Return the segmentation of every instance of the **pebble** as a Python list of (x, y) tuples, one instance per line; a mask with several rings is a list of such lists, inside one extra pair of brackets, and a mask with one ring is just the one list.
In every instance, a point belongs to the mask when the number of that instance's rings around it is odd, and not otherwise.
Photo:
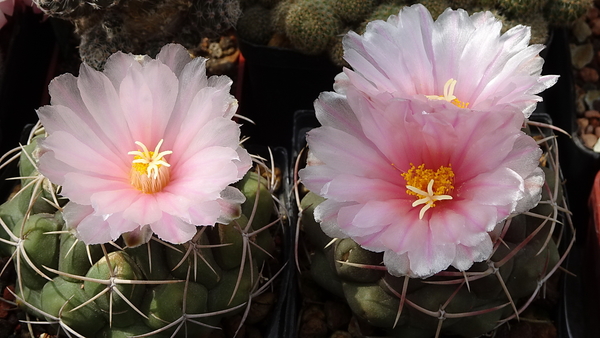
[(599, 17), (600, 10), (599, 9), (595, 7), (591, 7), (590, 9), (589, 7), (587, 14), (586, 12), (587, 19), (591, 21), (592, 20)]
[(352, 336), (349, 332), (345, 331), (336, 331), (329, 337), (332, 338), (352, 338)]
[(584, 131), (589, 124), (589, 120), (586, 118), (579, 118), (578, 120), (577, 118), (578, 129), (580, 132), (581, 133)]
[[(595, 35), (597, 36), (600, 35), (600, 18), (596, 18), (592, 20), (591, 19), (590, 24), (591, 32)], [(582, 42), (581, 40), (580, 42)]]
[(594, 146), (598, 140), (598, 137), (593, 134), (582, 134), (581, 137), (583, 144), (587, 147), (591, 149), (593, 149)]
[(298, 336), (300, 338), (323, 338), (327, 337), (327, 333), (328, 331), (326, 323), (321, 319), (316, 317), (313, 317), (305, 321), (301, 324)]
[(589, 110), (584, 113), (584, 117), (588, 119), (595, 118), (600, 118), (600, 112), (596, 110)]
[(594, 109), (595, 103), (600, 100), (600, 90), (588, 90), (586, 94), (585, 95), (584, 100), (588, 109)]
[(580, 69), (584, 67), (590, 63), (594, 56), (593, 44), (589, 43), (579, 45), (571, 45), (571, 52), (572, 64), (576, 69)]
[(352, 315), (352, 313), (348, 305), (339, 302), (327, 301), (324, 306), (324, 311), (327, 319), (326, 320), (327, 326), (333, 331), (340, 330), (348, 326)]
[(571, 31), (571, 32), (576, 38), (579, 43), (581, 43), (585, 41), (588, 37), (592, 35), (592, 31), (589, 25), (583, 20), (577, 20), (573, 25)]
[(599, 78), (599, 75), (596, 69), (589, 67), (583, 67), (579, 72), (579, 74), (581, 78), (584, 82), (597, 82)]

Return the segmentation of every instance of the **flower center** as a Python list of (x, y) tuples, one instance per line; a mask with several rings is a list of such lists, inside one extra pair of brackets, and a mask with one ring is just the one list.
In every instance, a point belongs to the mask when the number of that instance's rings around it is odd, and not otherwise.
[(127, 155), (134, 155), (130, 172), (130, 184), (136, 189), (149, 194), (160, 191), (168, 184), (170, 177), (170, 165), (163, 157), (172, 153), (172, 151), (164, 151), (160, 152), (160, 148), (163, 142), (162, 138), (157, 145), (154, 151), (149, 151), (143, 143), (138, 141), (134, 142), (143, 150), (130, 151)]
[(426, 95), (427, 98), (431, 100), (444, 100), (450, 102), (456, 106), (460, 108), (468, 108), (469, 103), (458, 100), (454, 94), (454, 89), (456, 85), (457, 81), (451, 78), (446, 82), (444, 86), (443, 95), (439, 96), (435, 95)]
[(426, 211), (435, 206), (435, 202), (443, 200), (450, 200), (454, 197), (448, 194), (452, 192), (454, 188), (454, 173), (451, 168), (451, 165), (447, 166), (442, 166), (435, 171), (431, 169), (425, 169), (423, 164), (417, 167), (410, 163), (411, 168), (405, 173), (400, 174), (406, 181), (407, 194), (420, 198), (412, 203), (413, 207), (423, 205), (420, 211), (419, 218), (422, 219)]

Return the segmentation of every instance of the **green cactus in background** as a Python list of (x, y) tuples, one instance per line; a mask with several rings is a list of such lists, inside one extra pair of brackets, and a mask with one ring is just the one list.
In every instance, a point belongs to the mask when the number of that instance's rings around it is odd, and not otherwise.
[[(367, 23), (376, 20), (387, 20), (390, 15), (397, 15), (402, 8), (416, 2), (405, 0), (370, 0), (366, 1), (350, 0), (282, 0), (278, 2), (270, 0), (259, 1), (243, 0), (242, 4), (243, 12), (250, 11), (252, 15), (242, 19), (236, 28), (238, 33), (242, 38), (261, 44), (258, 39), (250, 40), (258, 27), (264, 27), (265, 18), (270, 17), (272, 30), (270, 39), (261, 35), (262, 44), (293, 49), (305, 54), (314, 55), (325, 53), (334, 65), (347, 66), (343, 58), (342, 38), (338, 34), (344, 34), (350, 30), (362, 34), (365, 30)], [(532, 43), (546, 43), (548, 28), (552, 26), (564, 26), (570, 24), (592, 6), (592, 0), (425, 0), (421, 2), (431, 13), (435, 20), (447, 7), (464, 9), (471, 13), (482, 11), (491, 11), (504, 25), (504, 31), (518, 24), (532, 26)], [(259, 12), (255, 6), (261, 6), (264, 10)], [(261, 33), (266, 31), (261, 29)]]
[(533, 12), (537, 12), (541, 10), (546, 4), (548, 0), (498, 0), (498, 6), (505, 11), (506, 15), (511, 15), (517, 17), (523, 17), (529, 15)]
[(550, 22), (558, 26), (567, 26), (574, 22), (578, 18), (585, 14), (587, 10), (593, 6), (593, 0), (550, 0), (545, 9), (545, 15)]
[(285, 32), (293, 47), (303, 53), (310, 55), (316, 55), (324, 52), (329, 42), (338, 32), (342, 24), (341, 19), (335, 15), (332, 3), (326, 0), (299, 0), (291, 5), (286, 18), (286, 23)]
[(97, 0), (93, 1), (73, 0), (34, 0), (49, 16), (65, 19), (74, 23), (76, 34), (82, 39), (79, 48), (81, 60), (98, 69), (102, 69), (107, 57), (119, 50), (128, 53), (154, 55), (167, 43), (179, 43), (192, 50), (200, 44), (202, 38), (218, 36), (234, 26), (241, 14), (239, 0), (157, 0), (153, 1), (143, 0)]
[[(288, 0), (284, 0), (275, 5), (271, 11), (271, 26), (274, 32), (278, 34), (285, 34), (286, 20), (287, 14), (293, 2), (294, 1)], [(239, 33), (243, 35), (243, 29), (238, 26), (236, 28)]]
[(377, 3), (375, 0), (334, 0), (333, 3), (333, 7), (336, 15), (340, 17), (344, 22), (359, 22), (363, 20), (372, 12), (374, 8)]
[(261, 6), (255, 5), (244, 11), (237, 23), (237, 28), (241, 38), (253, 43), (265, 45), (271, 38), (273, 34), (271, 11)]
[[(544, 285), (558, 268), (574, 241), (574, 230), (563, 197), (557, 153), (556, 142), (550, 137), (540, 145), (544, 151), (540, 165), (545, 172), (546, 182), (539, 205), (526, 213), (509, 217), (495, 245), (494, 254), (487, 261), (476, 263), (467, 271), (461, 272), (451, 268), (426, 279), (391, 276), (382, 264), (384, 253), (375, 253), (364, 249), (350, 238), (341, 239), (331, 238), (324, 234), (313, 216), (314, 208), (322, 202), (323, 198), (311, 192), (305, 194), (298, 206), (303, 239), (306, 246), (298, 251), (309, 253), (304, 268), (309, 269), (311, 278), (324, 289), (345, 300), (356, 316), (381, 330), (383, 335), (397, 337), (436, 337), (445, 336), (476, 337), (490, 333), (500, 325), (520, 316), (534, 299), (541, 296)], [(534, 133), (541, 138), (552, 134), (542, 126)], [(305, 161), (300, 157), (298, 163)]]
[(434, 20), (441, 14), (449, 7), (451, 7), (451, 3), (449, 1), (445, 0), (424, 0), (420, 2), (429, 10)]
[[(240, 218), (228, 224), (198, 227), (195, 237), (188, 242), (178, 245), (167, 244), (156, 237), (138, 247), (127, 247), (122, 240), (99, 245), (86, 245), (78, 240), (73, 229), (66, 228), (61, 211), (66, 201), (57, 194), (61, 187), (54, 186), (35, 169), (38, 156), (37, 137), (32, 137), (19, 154), (20, 190), (0, 206), (0, 253), (12, 258), (7, 264), (14, 265), (17, 277), (15, 292), (17, 302), (30, 316), (39, 318), (41, 324), (51, 322), (56, 329), (70, 337), (127, 337), (133, 335), (160, 337), (192, 337), (205, 336), (233, 316), (240, 316), (242, 325), (254, 297), (263, 294), (271, 284), (282, 264), (276, 256), (275, 236), (281, 235), (282, 214), (274, 196), (275, 169), (259, 162), (236, 186), (246, 197)], [(275, 297), (266, 297), (271, 299), (270, 306), (274, 305)], [(42, 135), (42, 129), (38, 129), (35, 134)], [(262, 318), (253, 318), (254, 323)]]

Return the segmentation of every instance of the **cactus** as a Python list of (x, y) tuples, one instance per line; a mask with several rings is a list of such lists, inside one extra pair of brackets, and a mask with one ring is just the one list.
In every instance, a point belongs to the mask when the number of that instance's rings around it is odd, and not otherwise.
[[(301, 220), (301, 236), (307, 240), (299, 242), (307, 245), (302, 251), (310, 253), (308, 258), (311, 277), (324, 289), (346, 300), (355, 315), (378, 329), (378, 334), (397, 337), (432, 337), (447, 336), (474, 337), (483, 335), (496, 329), (499, 325), (520, 317), (531, 302), (538, 297), (545, 283), (559, 267), (574, 241), (574, 233), (562, 191), (556, 144), (554, 140), (544, 139), (541, 146), (544, 151), (540, 164), (546, 174), (546, 185), (543, 189), (542, 199), (538, 206), (526, 213), (512, 216), (507, 220), (504, 230), (495, 244), (495, 253), (487, 261), (476, 263), (467, 271), (460, 272), (452, 268), (426, 279), (391, 276), (383, 265), (383, 254), (365, 250), (350, 238), (341, 239), (331, 238), (324, 234), (313, 216), (314, 208), (322, 202), (323, 198), (311, 192), (305, 194), (298, 206)], [(540, 139), (551, 134), (544, 125), (535, 132), (536, 138)], [(299, 157), (298, 165), (306, 160)], [(375, 335), (370, 330), (367, 336)]]
[(324, 52), (331, 38), (335, 36), (339, 30), (342, 24), (341, 20), (334, 14), (332, 3), (325, 0), (301, 0), (291, 5), (286, 18), (286, 34), (294, 48), (308, 55), (316, 55)]
[(265, 283), (282, 264), (276, 257), (275, 237), (279, 234), (281, 221), (274, 196), (275, 170), (260, 162), (236, 186), (246, 197), (240, 218), (228, 224), (217, 224), (213, 227), (200, 227), (191, 241), (178, 245), (170, 245), (155, 237), (138, 247), (127, 247), (120, 239), (109, 244), (86, 245), (75, 237), (74, 230), (66, 228), (60, 211), (66, 201), (56, 193), (61, 189), (36, 172), (36, 161), (40, 155), (37, 146), (38, 137), (43, 134), (43, 128), (37, 130), (19, 154), (20, 179), (21, 189), (0, 207), (0, 252), (12, 258), (7, 264), (14, 264), (17, 275), (15, 295), (18, 303), (31, 316), (39, 318), (41, 323), (51, 323), (69, 337), (124, 337), (134, 335), (158, 337), (193, 337), (205, 335), (233, 316), (245, 317), (254, 297), (263, 293), (272, 282)]
[(511, 15), (518, 17), (523, 17), (532, 13), (533, 12), (537, 12), (541, 10), (545, 6), (547, 2), (546, 0), (498, 0), (498, 6), (504, 10), (506, 14)]
[(586, 13), (589, 8), (593, 7), (593, 1), (589, 0), (551, 0), (545, 8), (545, 15), (552, 24), (559, 26), (567, 26)]
[[(450, 2), (446, 0), (425, 0), (421, 2), (430, 12), (434, 21), (438, 16), (443, 13), (443, 12), (446, 8), (450, 7)], [(464, 7), (459, 7), (462, 8)]]
[(68, 20), (74, 22), (76, 34), (82, 39), (79, 47), (81, 59), (97, 69), (102, 69), (107, 57), (118, 50), (128, 53), (155, 55), (165, 43), (175, 42), (183, 45), (190, 49), (196, 47), (204, 37), (216, 37), (234, 26), (241, 14), (241, 9), (237, 0), (206, 1), (202, 0), (160, 0), (156, 1), (136, 0), (123, 1), (117, 0), (97, 0), (93, 1), (73, 0), (34, 0), (49, 16)]
[[(271, 12), (271, 26), (274, 32), (278, 34), (285, 34), (286, 19), (287, 15), (293, 1), (286, 0), (280, 2), (274, 6)], [(238, 31), (241, 33), (243, 29), (237, 27)]]
[(271, 24), (271, 11), (259, 5), (247, 9), (240, 18), (237, 23), (237, 27), (240, 37), (250, 42), (258, 44), (267, 44), (273, 34), (273, 30)]
[(376, 0), (338, 0), (333, 2), (333, 7), (336, 15), (340, 17), (344, 22), (359, 22), (365, 19), (373, 10), (376, 4)]

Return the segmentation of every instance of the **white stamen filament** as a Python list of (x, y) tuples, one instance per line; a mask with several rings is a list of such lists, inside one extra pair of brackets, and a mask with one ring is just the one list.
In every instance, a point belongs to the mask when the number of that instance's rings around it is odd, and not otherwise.
[(412, 205), (414, 207), (424, 204), (424, 205), (421, 209), (419, 214), (419, 218), (422, 219), (426, 211), (432, 207), (436, 201), (445, 200), (451, 200), (453, 197), (449, 195), (435, 195), (433, 191), (433, 185), (435, 180), (431, 179), (428, 184), (427, 188), (427, 192), (424, 191), (413, 186), (407, 185), (406, 186), (407, 189), (423, 197), (413, 202)]

